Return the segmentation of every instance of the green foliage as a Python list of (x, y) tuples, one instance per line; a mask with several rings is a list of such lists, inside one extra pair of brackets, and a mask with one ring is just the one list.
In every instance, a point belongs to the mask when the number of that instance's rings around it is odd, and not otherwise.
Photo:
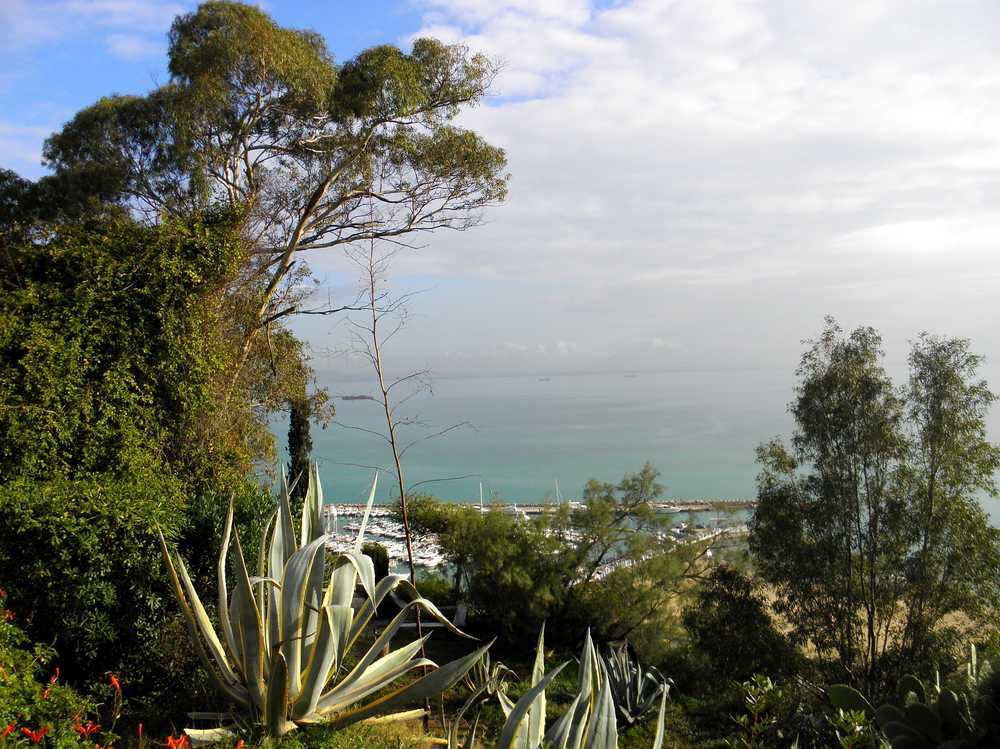
[[(388, 551), (385, 546), (375, 542), (365, 542), (362, 547), (362, 553), (372, 559), (376, 582), (382, 579), (389, 575), (389, 556)], [(435, 596), (424, 596), (434, 600), (438, 600)]]
[[(327, 575), (326, 537), (321, 524), (322, 492), (316, 467), (310, 473), (297, 537), (290, 512), (288, 488), (282, 473), (279, 507), (258, 550), (256, 576), (250, 577), (238, 531), (234, 532), (232, 508), (227, 518), (218, 565), (218, 606), (221, 636), (210, 620), (182, 559), (171, 554), (161, 534), (161, 549), (195, 648), (220, 694), (238, 709), (231, 717), (234, 726), (279, 737), (302, 725), (347, 726), (376, 716), (384, 721), (410, 719), (424, 711), (395, 712), (398, 708), (437, 694), (457, 683), (486, 651), (487, 646), (440, 668), (421, 655), (426, 636), (389, 653), (390, 641), (412, 609), (421, 609), (458, 635), (462, 635), (431, 602), (421, 597), (403, 576), (390, 575), (376, 583), (373, 561), (360, 551), (376, 488), (373, 480), (366, 512), (353, 550), (334, 555)], [(348, 659), (382, 601), (392, 593), (406, 601), (401, 611), (384, 627), (357, 662), (348, 667)], [(227, 559), (231, 541), (235, 541), (236, 584), (230, 597), (227, 581)], [(413, 683), (395, 687), (397, 680), (417, 668), (425, 673)], [(217, 738), (224, 730), (187, 730), (194, 739)], [(365, 601), (354, 609), (353, 600), (359, 581), (365, 592)], [(365, 700), (377, 692), (383, 692), (377, 699)]]
[(130, 698), (169, 708), (177, 697), (175, 680), (191, 672), (163, 652), (164, 623), (169, 620), (169, 592), (164, 583), (156, 543), (154, 524), (158, 522), (171, 537), (177, 538), (184, 515), (180, 488), (176, 482), (137, 475), (131, 482), (100, 476), (90, 479), (37, 482), (21, 479), (0, 485), (0, 584), (7, 588), (12, 607), (33, 639), (51, 644), (59, 654), (59, 664), (65, 677), (76, 684), (94, 684), (107, 670), (116, 673)]
[(55, 651), (50, 647), (38, 645), (30, 646), (24, 633), (16, 626), (17, 612), (7, 607), (5, 591), (0, 587), (0, 735), (0, 746), (30, 746), (33, 742), (22, 731), (44, 732), (45, 745), (57, 749), (73, 749), (90, 746), (98, 740), (107, 745), (116, 738), (112, 726), (101, 730), (95, 704), (65, 684), (59, 668), (54, 667)]
[(874, 330), (862, 327), (846, 337), (831, 319), (825, 331), (803, 356), (798, 372), (800, 380), (792, 410), (796, 423), (792, 454), (777, 440), (760, 448), (759, 504), (751, 524), (750, 545), (759, 574), (776, 588), (776, 609), (789, 620), (799, 641), (809, 641), (823, 657), (833, 657), (840, 675), (872, 692), (885, 691), (904, 669), (922, 668), (941, 655), (937, 645), (949, 639), (938, 623), (949, 613), (960, 612), (976, 618), (1000, 604), (996, 570), (1000, 564), (1000, 530), (991, 527), (975, 493), (995, 491), (993, 473), (1000, 464), (1000, 450), (986, 440), (984, 416), (994, 396), (974, 375), (981, 358), (968, 353), (968, 341), (922, 337), (913, 345), (909, 388), (896, 389), (882, 366), (881, 340)]
[(563, 643), (578, 642), (591, 627), (603, 640), (634, 638), (636, 647), (644, 654), (661, 652), (669, 633), (665, 610), (681, 592), (684, 580), (703, 568), (707, 544), (677, 544), (664, 532), (672, 521), (656, 512), (654, 503), (663, 493), (656, 470), (647, 464), (640, 472), (626, 475), (617, 485), (590, 481), (581, 508), (560, 507), (550, 515), (526, 521), (500, 504), (491, 506), (487, 512), (419, 498), (410, 505), (411, 528), (438, 533), (442, 549), (454, 571), (457, 586), (468, 601), (473, 621), (486, 625), (507, 644), (522, 642), (548, 620), (553, 636)]
[(861, 693), (847, 685), (832, 685), (828, 691), (831, 703), (839, 709), (860, 713), (878, 725), (893, 749), (932, 749), (942, 747), (957, 749), (993, 746), (998, 735), (996, 716), (998, 712), (997, 689), (990, 664), (979, 662), (974, 646), (956, 691), (942, 686), (939, 676), (929, 687), (914, 675), (904, 675), (897, 684), (895, 703), (886, 703), (875, 709)]
[(292, 260), (299, 250), (346, 246), (353, 242), (444, 228), (464, 229), (477, 223), (479, 209), (506, 198), (505, 152), (451, 123), (461, 110), (482, 101), (497, 69), (494, 63), (461, 47), (424, 39), (415, 41), (409, 54), (385, 44), (365, 51), (337, 68), (322, 38), (313, 32), (282, 28), (261, 10), (238, 2), (207, 2), (175, 20), (169, 35), (170, 82), (143, 97), (108, 97), (83, 110), (47, 141), (43, 154), (56, 179), (78, 191), (93, 183), (96, 196), (157, 218), (164, 215), (181, 216), (220, 205), (243, 215), (243, 236), (255, 251), (244, 258), (240, 279), (230, 289), (243, 306), (242, 339), (251, 342), (276, 320), (297, 311), (305, 298), (308, 269)]
[(228, 218), (220, 217), (190, 224), (171, 223), (148, 229), (125, 220), (96, 221), (57, 227), (45, 243), (26, 242), (10, 249), (15, 284), (0, 297), (0, 477), (25, 476), (39, 478), (175, 468), (197, 477), (211, 476), (247, 466), (248, 458), (237, 443), (222, 444), (211, 438), (210, 417), (217, 405), (213, 385), (227, 363), (213, 334), (216, 311), (212, 299), (239, 259)]
[(732, 717), (740, 731), (736, 737), (727, 742), (729, 746), (741, 749), (759, 749), (791, 742), (793, 738), (782, 733), (777, 714), (777, 708), (783, 697), (782, 689), (768, 677), (761, 674), (757, 674), (742, 684), (745, 712)]
[(720, 684), (732, 679), (747, 681), (756, 673), (764, 673), (776, 678), (794, 674), (801, 659), (786, 637), (777, 629), (758, 586), (753, 579), (732, 566), (724, 564), (714, 568), (697, 589), (695, 599), (683, 614), (684, 624), (697, 651), (707, 657), (712, 673), (706, 675), (710, 683)]
[(289, 404), (289, 423), (287, 439), (287, 444), (289, 459), (288, 474), (293, 484), (292, 492), (293, 504), (293, 512), (299, 508), (307, 490), (309, 468), (313, 444), (310, 434), (310, 420), (311, 410), (309, 400), (303, 397), (294, 399)]

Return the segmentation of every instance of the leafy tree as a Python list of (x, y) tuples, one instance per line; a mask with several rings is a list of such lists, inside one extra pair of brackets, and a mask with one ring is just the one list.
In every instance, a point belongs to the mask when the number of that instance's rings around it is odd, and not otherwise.
[(996, 494), (995, 475), (1000, 465), (1000, 449), (987, 440), (985, 418), (996, 396), (976, 374), (983, 358), (970, 352), (967, 339), (946, 339), (923, 334), (913, 345), (909, 360), (910, 374), (907, 391), (910, 443), (908, 490), (912, 493), (911, 514), (918, 551), (909, 556), (905, 573), (912, 586), (907, 592), (904, 637), (911, 658), (927, 658), (933, 645), (932, 633), (936, 624), (951, 611), (963, 611), (974, 616), (989, 613), (989, 607), (1000, 598), (1000, 582), (995, 573), (998, 568), (997, 532), (989, 524), (977, 497)]
[(573, 644), (590, 628), (603, 639), (629, 639), (644, 656), (658, 654), (670, 633), (666, 613), (670, 603), (683, 591), (684, 583), (704, 573), (707, 544), (679, 544), (662, 533), (671, 521), (656, 512), (655, 502), (663, 493), (656, 470), (648, 464), (638, 473), (626, 475), (617, 485), (591, 480), (585, 491), (583, 508), (560, 507), (548, 516), (525, 520), (497, 505), (483, 514), (477, 509), (450, 506), (425, 497), (415, 497), (410, 508), (412, 525), (419, 532), (436, 532), (455, 574), (456, 589), (464, 592), (474, 618), (512, 644), (531, 635), (546, 620), (552, 641)]
[(997, 448), (986, 442), (983, 416), (991, 397), (984, 384), (968, 382), (980, 360), (967, 354), (967, 342), (923, 338), (913, 347), (910, 388), (896, 390), (882, 366), (881, 339), (872, 328), (859, 328), (846, 337), (831, 318), (824, 331), (803, 356), (798, 372), (800, 380), (791, 409), (797, 424), (791, 453), (777, 440), (760, 447), (759, 505), (751, 524), (750, 546), (761, 575), (776, 587), (779, 611), (789, 619), (798, 638), (811, 641), (821, 653), (834, 655), (841, 672), (871, 694), (895, 682), (901, 660), (925, 657), (944, 615), (955, 610), (975, 614), (997, 600), (996, 568), (1000, 558), (1000, 540), (973, 496), (976, 488), (993, 492), (992, 473), (997, 465)]
[(460, 110), (483, 99), (497, 68), (485, 57), (429, 39), (417, 39), (410, 54), (388, 45), (373, 47), (338, 67), (318, 34), (282, 28), (258, 8), (234, 2), (209, 2), (175, 20), (169, 36), (169, 83), (146, 96), (113, 96), (83, 110), (47, 142), (44, 154), (57, 179), (76, 185), (97, 185), (104, 195), (154, 220), (221, 205), (240, 213), (247, 251), (232, 291), (241, 299), (239, 371), (251, 354), (254, 339), (284, 316), (302, 311), (307, 291), (299, 287), (306, 274), (296, 260), (302, 253), (374, 239), (400, 243), (439, 228), (464, 229), (477, 223), (480, 209), (506, 197), (505, 154), (473, 133), (451, 124)]
[(707, 657), (715, 674), (709, 681), (717, 685), (726, 684), (731, 680), (746, 681), (759, 672), (776, 678), (794, 673), (799, 656), (787, 639), (776, 627), (759, 588), (753, 579), (734, 567), (724, 564), (715, 567), (698, 588), (694, 601), (683, 613), (684, 624), (696, 649)]

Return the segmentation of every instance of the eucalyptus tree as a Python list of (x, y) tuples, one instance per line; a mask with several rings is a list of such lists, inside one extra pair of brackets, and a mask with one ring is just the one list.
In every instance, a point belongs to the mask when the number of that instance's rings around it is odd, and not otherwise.
[(110, 96), (83, 110), (47, 141), (43, 154), (55, 177), (84, 191), (90, 187), (151, 221), (220, 205), (241, 214), (246, 258), (232, 287), (240, 302), (242, 356), (245, 362), (258, 335), (280, 319), (299, 312), (328, 313), (339, 308), (307, 308), (308, 291), (299, 258), (305, 253), (372, 240), (411, 245), (438, 228), (464, 230), (478, 223), (483, 208), (506, 197), (505, 152), (453, 122), (462, 109), (482, 101), (498, 69), (495, 63), (462, 47), (419, 38), (408, 53), (388, 44), (371, 48), (338, 66), (318, 33), (283, 28), (258, 8), (232, 2), (209, 2), (176, 19), (169, 34), (169, 82), (144, 96)]
[(775, 587), (778, 611), (787, 617), (800, 641), (809, 641), (821, 654), (832, 655), (842, 674), (871, 692), (894, 682), (901, 666), (919, 666), (931, 656), (934, 643), (946, 630), (941, 618), (957, 610), (973, 617), (998, 601), (995, 573), (1000, 556), (1000, 537), (977, 502), (976, 491), (995, 493), (992, 475), (998, 465), (998, 448), (987, 441), (983, 417), (993, 397), (985, 384), (973, 380), (980, 359), (968, 353), (968, 341), (923, 337), (913, 346), (909, 387), (896, 388), (882, 365), (881, 338), (873, 328), (860, 328), (847, 335), (828, 317), (826, 329), (802, 356), (796, 397), (790, 407), (797, 426), (790, 450), (778, 439), (757, 448), (763, 469), (759, 478), (759, 504), (751, 525), (750, 545), (759, 573)]

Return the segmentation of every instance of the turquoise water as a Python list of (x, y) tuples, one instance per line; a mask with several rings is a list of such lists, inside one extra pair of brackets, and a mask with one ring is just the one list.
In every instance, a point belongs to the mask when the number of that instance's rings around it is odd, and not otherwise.
[[(398, 417), (421, 422), (401, 428), (403, 445), (418, 440), (403, 456), (407, 484), (449, 500), (478, 500), (480, 481), (488, 500), (492, 495), (504, 501), (537, 502), (553, 497), (557, 479), (563, 499), (578, 499), (588, 478), (615, 483), (627, 472), (638, 470), (647, 459), (661, 472), (667, 499), (751, 499), (755, 493), (755, 445), (775, 435), (788, 435), (793, 425), (786, 409), (794, 384), (790, 373), (755, 370), (601, 374), (433, 380), (433, 393), (420, 392), (399, 407)], [(341, 502), (361, 501), (366, 496), (374, 466), (391, 468), (391, 454), (382, 440), (354, 427), (385, 431), (381, 406), (372, 401), (339, 399), (375, 392), (368, 382), (323, 381), (336, 399), (337, 423), (324, 430), (313, 428), (314, 456), (319, 462), (326, 496)], [(379, 497), (383, 501), (390, 497), (390, 476), (382, 476)], [(460, 422), (470, 423), (441, 437), (421, 439)], [(1000, 503), (987, 502), (992, 515), (1000, 522)], [(274, 423), (274, 429), (284, 443), (285, 424)]]

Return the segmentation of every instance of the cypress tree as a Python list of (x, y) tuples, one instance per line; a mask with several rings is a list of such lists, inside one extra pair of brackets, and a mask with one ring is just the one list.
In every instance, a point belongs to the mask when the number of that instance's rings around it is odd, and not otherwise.
[(308, 476), (312, 447), (312, 442), (310, 434), (310, 421), (311, 409), (309, 401), (305, 398), (301, 398), (290, 401), (290, 418), (288, 434), (288, 452), (289, 456), (288, 473), (289, 483), (298, 480), (293, 488), (291, 499), (299, 506), (305, 495), (308, 484)]

